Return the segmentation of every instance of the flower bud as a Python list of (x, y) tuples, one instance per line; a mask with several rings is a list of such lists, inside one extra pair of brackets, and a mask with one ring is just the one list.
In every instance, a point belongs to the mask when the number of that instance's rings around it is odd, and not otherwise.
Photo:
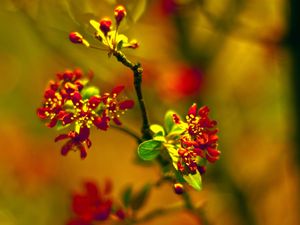
[(114, 10), (114, 13), (117, 25), (121, 24), (120, 23), (126, 15), (127, 13), (125, 7), (121, 5), (117, 6)]
[(182, 184), (180, 183), (175, 183), (173, 187), (174, 188), (174, 192), (179, 195), (183, 193), (184, 192), (184, 188)]
[(69, 38), (72, 43), (78, 44), (82, 44), (83, 40), (83, 38), (81, 34), (77, 32), (72, 32), (69, 34)]
[(100, 23), (100, 30), (105, 34), (103, 35), (107, 36), (107, 34), (111, 29), (112, 22), (109, 18), (105, 17), (106, 18), (101, 19), (99, 23)]

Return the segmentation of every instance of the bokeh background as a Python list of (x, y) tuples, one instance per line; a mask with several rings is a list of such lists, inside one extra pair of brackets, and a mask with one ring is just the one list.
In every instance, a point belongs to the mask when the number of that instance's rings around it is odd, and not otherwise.
[[(209, 166), (204, 178), (204, 188), (202, 192), (191, 191), (194, 200), (202, 205), (208, 224), (237, 225), (300, 225), (299, 210), (299, 155), (300, 129), (298, 117), (299, 109), (299, 34), (297, 30), (297, 10), (300, 4), (295, 0), (134, 0), (127, 1), (103, 0), (0, 0), (0, 69), (1, 73), (0, 92), (0, 225), (41, 225), (64, 224), (70, 216), (71, 192), (80, 189), (84, 180), (94, 180), (102, 184), (107, 177), (114, 183), (114, 195), (117, 199), (124, 186), (132, 185), (137, 190), (146, 182), (155, 182), (159, 176), (159, 168), (142, 166), (135, 163), (136, 142), (124, 134), (112, 129), (107, 132), (96, 131), (92, 133), (93, 146), (85, 160), (81, 160), (77, 153), (72, 152), (66, 157), (60, 156), (60, 145), (52, 142), (58, 132), (45, 126), (36, 116), (36, 108), (40, 106), (44, 89), (47, 83), (57, 72), (80, 67), (85, 71), (92, 70), (95, 74), (94, 83), (104, 90), (109, 90), (116, 84), (126, 84), (128, 97), (134, 98), (131, 73), (113, 58), (108, 58), (106, 53), (71, 44), (67, 38), (70, 31), (80, 31), (88, 40), (92, 40), (92, 31), (88, 24), (89, 18), (99, 19), (105, 15), (112, 16), (113, 7), (120, 2), (128, 8), (128, 17), (120, 29), (130, 37), (139, 40), (140, 49), (126, 51), (128, 58), (142, 63), (145, 71), (143, 84), (146, 103), (152, 123), (161, 123), (166, 110), (171, 108), (184, 115), (193, 102), (209, 105), (213, 117), (219, 122), (221, 159), (214, 165)], [(146, 207), (142, 210), (142, 214), (156, 207), (165, 206), (181, 199), (173, 193), (170, 185), (164, 185), (152, 192)], [(196, 220), (186, 212), (182, 211), (150, 221), (144, 224), (197, 224)], [(138, 132), (140, 125), (138, 108), (128, 114), (122, 120), (130, 127)]]

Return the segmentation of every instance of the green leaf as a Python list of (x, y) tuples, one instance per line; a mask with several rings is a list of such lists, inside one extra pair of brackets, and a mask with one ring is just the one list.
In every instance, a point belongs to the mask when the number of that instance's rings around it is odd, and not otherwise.
[(141, 190), (132, 197), (131, 206), (131, 207), (133, 210), (137, 210), (141, 208), (144, 204), (148, 198), (150, 193), (151, 187), (151, 185), (150, 184), (146, 184)]
[(176, 146), (175, 146), (171, 144), (164, 144), (164, 145), (166, 148), (172, 160), (174, 168), (177, 170), (178, 170), (178, 166), (177, 165), (179, 158), (178, 150), (177, 150)]
[(187, 183), (195, 189), (195, 190), (200, 191), (202, 188), (202, 181), (200, 173), (197, 171), (198, 172), (194, 174), (184, 175), (183, 177)]
[(188, 127), (186, 123), (181, 123), (179, 124), (174, 124), (168, 135), (179, 135), (185, 132)]
[(88, 99), (92, 96), (99, 95), (100, 93), (99, 89), (97, 87), (93, 86), (91, 86), (83, 88), (81, 92), (83, 100), (84, 99)]
[(167, 111), (165, 115), (164, 120), (166, 131), (168, 133), (170, 132), (174, 125), (175, 124), (173, 120), (173, 114), (175, 114), (177, 113), (171, 110), (170, 110), (168, 111)]
[(125, 188), (122, 194), (122, 199), (123, 203), (126, 208), (130, 205), (132, 197), (132, 188), (131, 186), (127, 186), (129, 187)]
[(164, 128), (160, 125), (156, 124), (152, 124), (150, 127), (150, 129), (155, 135), (156, 136), (164, 136), (165, 134)]
[(153, 140), (149, 140), (140, 144), (138, 148), (138, 153), (139, 157), (143, 159), (144, 160), (152, 160), (157, 157), (160, 153), (161, 143), (160, 141)]
[(164, 136), (155, 136), (154, 135), (153, 140), (161, 142), (167, 142)]
[(123, 40), (122, 40), (118, 42), (117, 47), (117, 51), (121, 50), (123, 45)]

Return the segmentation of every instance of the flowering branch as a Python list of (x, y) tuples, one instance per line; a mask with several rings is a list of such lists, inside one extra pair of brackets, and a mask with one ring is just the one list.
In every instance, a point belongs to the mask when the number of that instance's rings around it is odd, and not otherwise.
[[(141, 89), (143, 69), (140, 63), (134, 63), (127, 59), (121, 49), (126, 48), (136, 49), (138, 45), (135, 40), (129, 41), (125, 35), (117, 33), (121, 22), (126, 15), (126, 9), (122, 6), (116, 6), (115, 11), (116, 29), (112, 31), (112, 22), (109, 18), (105, 17), (98, 22), (90, 19), (90, 24), (96, 29), (95, 38), (108, 48), (108, 56), (113, 56), (121, 63), (133, 72), (134, 84), (142, 119), (141, 137), (127, 127), (123, 127), (120, 118), (127, 110), (134, 107), (134, 100), (121, 98), (120, 94), (125, 86), (116, 86), (109, 92), (100, 93), (98, 88), (89, 84), (90, 78), (85, 78), (80, 70), (68, 71), (57, 74), (56, 79), (50, 82), (44, 94), (43, 105), (37, 111), (38, 116), (47, 122), (47, 127), (55, 127), (59, 129), (72, 128), (69, 132), (56, 136), (55, 141), (67, 140), (60, 151), (64, 156), (71, 150), (79, 150), (82, 160), (87, 156), (87, 149), (91, 147), (92, 143), (90, 139), (90, 130), (93, 126), (105, 132), (111, 126), (133, 137), (139, 144), (137, 151), (138, 155), (142, 160), (155, 161), (160, 165), (162, 171), (160, 180), (154, 185), (147, 184), (139, 191), (134, 193), (130, 187), (124, 191), (122, 207), (113, 202), (110, 196), (110, 184), (106, 185), (102, 193), (94, 183), (85, 183), (85, 193), (74, 195), (73, 202), (74, 217), (67, 225), (90, 225), (95, 222), (110, 219), (116, 219), (128, 224), (135, 224), (146, 221), (179, 209), (185, 209), (197, 218), (201, 224), (205, 221), (199, 207), (194, 204), (184, 185), (189, 185), (199, 192), (202, 188), (202, 176), (205, 172), (207, 163), (213, 163), (217, 161), (221, 153), (218, 149), (217, 122), (209, 117), (209, 109), (206, 105), (199, 108), (195, 103), (190, 107), (186, 116), (182, 120), (178, 114), (171, 110), (167, 112), (164, 118), (164, 125), (154, 124), (150, 125)], [(145, 203), (153, 186), (159, 187), (162, 182), (169, 182), (173, 184), (174, 192), (182, 197), (182, 203), (167, 207), (155, 209), (142, 217), (137, 217), (137, 212)], [(98, 46), (93, 46), (77, 32), (70, 32), (69, 39), (76, 44), (81, 44), (89, 48), (101, 49)]]
[(143, 123), (141, 131), (142, 131), (142, 140), (148, 140), (152, 138), (149, 122), (145, 105), (141, 90), (142, 76), (143, 70), (140, 63), (135, 64), (128, 60), (124, 54), (122, 52), (118, 51), (114, 51), (113, 54), (117, 59), (120, 62), (124, 65), (129, 68), (133, 71), (134, 79), (134, 85), (139, 104)]

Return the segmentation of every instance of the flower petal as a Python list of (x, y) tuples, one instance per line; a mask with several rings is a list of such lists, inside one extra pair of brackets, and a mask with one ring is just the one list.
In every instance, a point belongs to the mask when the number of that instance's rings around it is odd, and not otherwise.
[(121, 110), (130, 109), (134, 107), (134, 101), (132, 100), (126, 100), (124, 101), (123, 101), (119, 103), (119, 107)]
[(188, 115), (191, 115), (196, 116), (197, 110), (197, 104), (195, 103), (189, 108)]
[(112, 89), (111, 94), (116, 94), (117, 95), (121, 92), (122, 92), (125, 87), (122, 85), (118, 86), (117, 86)]
[(72, 148), (74, 144), (72, 140), (69, 140), (68, 142), (64, 144), (61, 150), (61, 154), (64, 156), (67, 155), (67, 154)]
[(69, 135), (67, 134), (62, 134), (60, 135), (59, 135), (56, 137), (54, 141), (56, 142), (62, 140), (67, 139), (65, 138), (69, 138)]

